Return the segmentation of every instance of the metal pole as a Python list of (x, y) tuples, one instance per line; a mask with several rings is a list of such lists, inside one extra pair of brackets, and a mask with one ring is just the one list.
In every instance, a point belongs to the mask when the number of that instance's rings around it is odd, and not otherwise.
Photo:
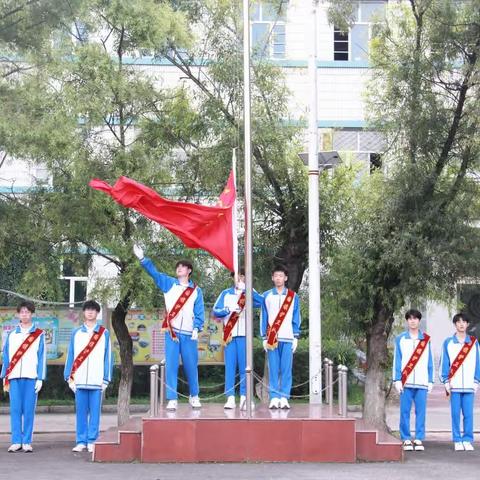
[(343, 382), (342, 365), (338, 365), (337, 369), (338, 383), (338, 414), (342, 416), (343, 409), (342, 405), (343, 397)]
[(159, 365), (152, 365), (150, 368), (150, 417), (155, 417), (157, 414), (158, 388), (158, 375)]
[(321, 404), (322, 400), (321, 357), (321, 306), (320, 295), (321, 291), (320, 282), (320, 237), (319, 214), (319, 180), (318, 147), (317, 102), (317, 24), (318, 18), (317, 14), (318, 0), (313, 0), (313, 8), (311, 18), (311, 35), (309, 39), (311, 50), (309, 61), (310, 92), (309, 125), (308, 176), (308, 218), (309, 246), (309, 268), (308, 272), (309, 286), (309, 356), (310, 388), (309, 403), (314, 404)]
[(165, 359), (162, 359), (161, 363), (160, 364), (160, 396), (159, 407), (163, 407), (165, 400)]
[(330, 415), (334, 414), (333, 413), (333, 361), (329, 359), (328, 364), (328, 380), (329, 384), (328, 393), (328, 400)]
[(343, 366), (343, 395), (342, 404), (343, 408), (342, 415), (343, 417), (347, 417), (348, 397), (348, 368), (345, 366)]
[(245, 313), (246, 317), (246, 405), (247, 418), (251, 418), (252, 412), (253, 388), (253, 303), (252, 290), (253, 286), (252, 273), (252, 213), (251, 190), (251, 120), (250, 61), (250, 29), (249, 0), (243, 0), (243, 46), (244, 90), (244, 172), (245, 178), (244, 197), (245, 219), (245, 261), (246, 295)]
[(328, 377), (328, 367), (329, 359), (325, 358), (323, 362), (323, 368), (324, 366), (323, 373), (325, 381), (325, 403), (328, 404), (329, 394), (329, 387), (330, 383)]

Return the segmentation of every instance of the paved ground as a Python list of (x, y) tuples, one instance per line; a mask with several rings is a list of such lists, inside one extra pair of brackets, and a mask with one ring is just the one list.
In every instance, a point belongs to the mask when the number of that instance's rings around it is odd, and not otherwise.
[(88, 454), (75, 454), (70, 451), (72, 443), (65, 435), (49, 433), (51, 434), (37, 434), (35, 440), (35, 451), (31, 454), (18, 453), (10, 454), (6, 452), (9, 438), (5, 435), (0, 435), (0, 480), (18, 478), (31, 478), (37, 480), (96, 480), (100, 479), (157, 480), (184, 479), (192, 478), (207, 479), (233, 479), (238, 480), (249, 479), (319, 479), (354, 480), (358, 479), (393, 480), (409, 478), (419, 478), (423, 480), (443, 478), (477, 478), (480, 470), (480, 450), (473, 452), (453, 452), (450, 443), (434, 442), (426, 442), (426, 452), (410, 453), (403, 463), (319, 464), (137, 464), (105, 464), (91, 463)]
[[(480, 444), (475, 452), (454, 452), (450, 438), (450, 422), (449, 403), (440, 387), (436, 387), (429, 399), (427, 418), (427, 431), (426, 452), (408, 453), (404, 463), (317, 464), (119, 464), (92, 464), (89, 454), (75, 454), (71, 452), (74, 441), (75, 417), (73, 413), (53, 414), (36, 414), (34, 445), (35, 451), (31, 454), (10, 454), (5, 451), (10, 443), (9, 414), (0, 414), (0, 480), (26, 477), (38, 480), (114, 479), (137, 480), (165, 480), (197, 477), (202, 480), (217, 478), (241, 480), (246, 479), (321, 479), (350, 480), (370, 478), (394, 480), (415, 477), (422, 480), (454, 477), (478, 478), (480, 470)], [(392, 404), (387, 408), (387, 421), (393, 430), (398, 430), (398, 405)], [(107, 413), (102, 416), (101, 430), (116, 425), (116, 414)], [(477, 433), (480, 426), (480, 395), (476, 395), (475, 422)]]

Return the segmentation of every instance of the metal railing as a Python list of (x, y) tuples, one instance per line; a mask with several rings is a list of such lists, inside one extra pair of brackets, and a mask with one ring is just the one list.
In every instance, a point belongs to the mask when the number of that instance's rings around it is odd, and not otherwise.
[[(333, 416), (334, 385), (338, 382), (338, 416), (347, 417), (348, 379), (348, 368), (344, 365), (337, 365), (337, 377), (334, 381), (334, 362), (326, 357), (323, 362), (324, 380), (325, 404), (328, 405), (330, 416)], [(150, 417), (154, 417), (158, 416), (159, 408), (163, 406), (165, 402), (166, 383), (165, 378), (165, 358), (159, 364), (150, 366)], [(253, 373), (258, 382), (263, 380)], [(221, 397), (225, 394), (222, 393), (211, 398)], [(298, 397), (304, 397), (303, 395)]]

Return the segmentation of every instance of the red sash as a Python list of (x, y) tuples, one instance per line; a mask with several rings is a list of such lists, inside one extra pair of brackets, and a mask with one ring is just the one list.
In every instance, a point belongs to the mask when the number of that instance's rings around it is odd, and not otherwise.
[(295, 292), (289, 289), (288, 288), (287, 294), (277, 315), (272, 325), (267, 327), (267, 349), (275, 349), (278, 344), (278, 332), (294, 299)]
[(416, 347), (409, 360), (402, 371), (402, 378), (401, 376), (402, 385), (405, 385), (406, 381), (408, 377), (415, 367), (426, 348), (431, 337), (427, 333), (423, 333), (424, 339), (420, 341), (417, 347)]
[[(232, 339), (232, 331), (236, 324), (240, 316), (241, 312), (233, 312), (224, 327), (223, 338), (223, 342), (226, 346)], [(237, 303), (241, 310), (243, 310), (246, 301), (246, 297), (245, 292), (242, 292), (239, 298)]]
[(474, 337), (469, 337), (471, 338), (470, 342), (464, 344), (464, 345), (460, 350), (455, 359), (451, 365), (448, 377), (448, 381), (450, 381), (462, 364), (475, 344), (476, 340)]
[(10, 362), (5, 375), (4, 390), (5, 392), (9, 392), (9, 381), (8, 377), (11, 373), (19, 361), (34, 342), (44, 331), (36, 327), (35, 331), (31, 332), (27, 337), (22, 343), (14, 354)]
[(173, 307), (166, 315), (162, 324), (162, 330), (169, 332), (171, 337), (173, 341), (178, 341), (177, 336), (174, 331), (171, 324), (172, 320), (176, 317), (196, 288), (195, 283), (193, 287), (188, 287), (184, 290), (175, 303)]
[(90, 340), (83, 350), (78, 354), (73, 363), (73, 364), (69, 379), (69, 383), (74, 381), (74, 375), (78, 369), (86, 359), (93, 350), (97, 344), (105, 330), (106, 327), (100, 326), (98, 332), (94, 332)]

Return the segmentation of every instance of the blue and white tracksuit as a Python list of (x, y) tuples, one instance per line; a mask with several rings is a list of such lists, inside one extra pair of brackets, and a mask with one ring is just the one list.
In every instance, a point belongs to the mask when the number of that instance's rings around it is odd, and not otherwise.
[[(225, 367), (225, 396), (235, 395), (235, 379), (238, 365), (240, 380), (240, 395), (246, 395), (245, 369), (246, 367), (246, 339), (245, 311), (243, 310), (240, 315), (235, 326), (232, 330), (232, 340), (224, 347)], [(238, 301), (241, 295), (244, 291), (231, 286), (231, 288), (223, 290), (217, 299), (213, 308), (213, 312), (214, 316), (222, 319), (225, 327), (232, 313), (238, 306)], [(260, 309), (263, 304), (263, 297), (254, 290), (253, 293), (253, 306)]]
[[(29, 348), (22, 357), (9, 375), (10, 389), (10, 411), (12, 444), (31, 444), (37, 396), (35, 392), (35, 384), (37, 380), (45, 381), (46, 373), (46, 359), (45, 336), (43, 332)], [(22, 329), (19, 325), (9, 333), (4, 343), (3, 354), (3, 364), (0, 378), (5, 378), (6, 372), (13, 356), (25, 339), (37, 329), (34, 324), (30, 329)]]
[[(106, 329), (93, 349), (76, 371), (73, 379), (76, 389), (75, 395), (76, 411), (76, 444), (94, 444), (98, 436), (101, 410), (102, 392), (111, 381), (113, 368), (113, 353), (111, 347), (110, 333)], [(94, 332), (98, 332), (100, 328), (99, 323), (89, 330), (85, 324), (72, 331), (64, 372), (65, 381), (69, 381), (70, 376), (75, 358), (89, 343)]]
[[(428, 344), (413, 370), (408, 377), (404, 386), (403, 391), (400, 395), (400, 434), (402, 440), (411, 440), (410, 423), (410, 416), (412, 401), (415, 405), (415, 437), (419, 440), (424, 440), (425, 434), (426, 403), (429, 384), (433, 384), (434, 374), (434, 367), (431, 343), (429, 340)], [(412, 339), (408, 331), (396, 336), (393, 365), (393, 382), (400, 381), (402, 376), (402, 371), (421, 341), (425, 339), (423, 332), (419, 331), (417, 339)]]
[[(204, 323), (204, 304), (202, 290), (197, 286), (180, 311), (171, 321), (172, 328), (177, 336), (178, 342), (171, 339), (169, 332), (165, 332), (166, 370), (166, 394), (167, 400), (174, 400), (178, 398), (177, 390), (179, 358), (181, 356), (184, 371), (188, 382), (190, 396), (198, 396), (199, 392), (198, 371), (198, 342), (191, 339), (193, 329), (202, 330)], [(181, 284), (177, 279), (157, 271), (153, 263), (149, 258), (145, 257), (140, 263), (153, 279), (156, 285), (164, 294), (166, 312), (170, 311), (187, 286)], [(194, 283), (189, 281), (188, 287), (193, 287)]]
[[(462, 348), (464, 347), (464, 343), (459, 341), (455, 334), (445, 340), (443, 344), (440, 366), (440, 379), (445, 385), (448, 381), (450, 385), (451, 401), (452, 437), (454, 442), (473, 442), (474, 397), (476, 388), (480, 382), (480, 348), (477, 340), (461, 365), (451, 379), (448, 379), (451, 366)], [(461, 434), (460, 421), (463, 412), (463, 435)], [(470, 342), (471, 338), (468, 334), (465, 339), (466, 344)]]
[[(292, 343), (294, 339), (299, 337), (301, 320), (299, 301), (298, 295), (295, 292), (293, 301), (278, 331), (278, 344), (276, 348), (268, 351), (269, 381), (269, 393), (270, 399), (277, 398), (290, 398), (292, 382), (292, 374), (293, 358)], [(264, 302), (262, 306), (262, 312), (260, 326), (260, 333), (263, 339), (266, 340), (267, 326), (273, 324), (282, 305), (287, 295), (287, 289), (286, 287), (280, 295), (275, 287), (263, 293)]]

